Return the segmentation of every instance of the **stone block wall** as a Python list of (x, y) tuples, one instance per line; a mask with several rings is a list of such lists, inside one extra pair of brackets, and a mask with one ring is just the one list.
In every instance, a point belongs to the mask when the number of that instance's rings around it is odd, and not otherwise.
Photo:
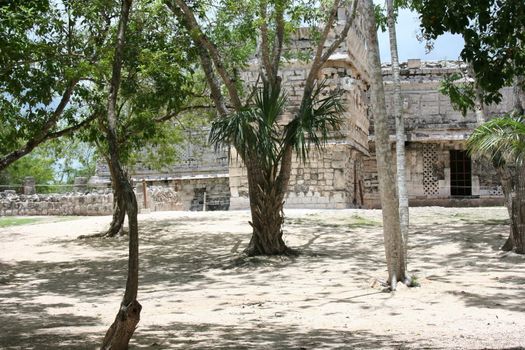
[[(76, 192), (61, 194), (44, 194), (22, 195), (17, 194), (12, 191), (8, 191), (0, 192), (0, 216), (29, 216), (50, 215), (65, 216), (63, 215), (83, 216), (111, 215), (113, 211), (113, 192), (109, 189), (80, 193)], [(147, 203), (145, 207), (143, 199), (144, 197), (142, 189), (136, 191), (139, 210), (147, 209), (151, 211), (182, 210), (183, 205), (178, 194), (172, 190), (164, 187), (152, 187), (147, 189)]]
[[(464, 143), (449, 141), (450, 142), (430, 143), (416, 142), (408, 144), (406, 148), (407, 187), (408, 187), (409, 202), (411, 206), (422, 205), (462, 205), (466, 206), (471, 205), (475, 206), (482, 205), (499, 205), (503, 204), (502, 191), (495, 171), (486, 161), (473, 161), (471, 178), (472, 184), (472, 196), (468, 198), (457, 199), (451, 197), (450, 150), (464, 150)], [(377, 169), (374, 156), (364, 160), (365, 168), (364, 174), (365, 180), (365, 206), (371, 208), (380, 208), (379, 187), (377, 176)], [(395, 167), (395, 152), (393, 152), (393, 163)]]
[[(228, 176), (217, 174), (213, 176), (190, 177), (148, 180), (146, 181), (136, 180), (137, 185), (137, 200), (141, 208), (145, 208), (153, 211), (164, 210), (172, 210), (201, 211), (205, 207), (207, 211), (220, 210), (228, 210), (230, 203), (230, 194)], [(146, 203), (144, 202), (143, 185), (144, 181), (146, 183), (147, 191)]]
[(112, 214), (113, 200), (113, 196), (110, 190), (100, 190), (90, 193), (45, 194), (20, 195), (10, 191), (0, 192), (0, 216), (28, 216), (51, 215), (83, 215), (87, 216), (96, 215), (108, 215)]
[[(440, 83), (446, 75), (466, 72), (466, 64), (460, 61), (440, 61), (422, 62), (418, 60), (412, 60), (411, 65), (404, 63), (400, 63), (401, 93), (404, 104), (404, 117), (407, 134), (407, 141), (423, 141), (427, 139), (454, 139), (464, 140), (476, 126), (476, 117), (474, 112), (469, 111), (466, 116), (453, 109), (449, 97), (439, 92)], [(486, 110), (488, 116), (502, 114), (512, 109), (512, 92), (510, 87), (502, 89), (503, 100), (499, 104), (488, 106)], [(390, 64), (383, 64), (382, 71), (385, 84), (386, 103), (387, 111), (391, 111), (393, 107), (393, 80)], [(389, 120), (390, 131), (394, 135), (395, 121), (392, 116)], [(371, 134), (373, 134), (373, 128), (370, 128)]]
[[(310, 161), (304, 164), (295, 159), (293, 165), (288, 195), (286, 199), (286, 206), (298, 208), (348, 208), (362, 202), (361, 197), (357, 198), (354, 183), (360, 182), (355, 179), (355, 168), (361, 167), (362, 155), (367, 153), (368, 143), (368, 130), (369, 126), (367, 104), (366, 85), (356, 74), (355, 70), (348, 61), (348, 56), (330, 59), (320, 73), (320, 80), (326, 80), (328, 89), (339, 89), (343, 91), (343, 101), (345, 108), (343, 115), (344, 122), (340, 131), (331, 132), (331, 139), (320, 156), (316, 150), (312, 150)], [(305, 82), (310, 66), (296, 63), (283, 66), (281, 73), (283, 81), (283, 86), (287, 93), (290, 106), (281, 123), (286, 124), (293, 116), (301, 101)], [(236, 155), (234, 150), (230, 150), (232, 158), (229, 168), (229, 172), (231, 196), (231, 209), (245, 209), (249, 207), (248, 191), (246, 171)], [(242, 75), (246, 82), (256, 81), (258, 73), (254, 67)]]

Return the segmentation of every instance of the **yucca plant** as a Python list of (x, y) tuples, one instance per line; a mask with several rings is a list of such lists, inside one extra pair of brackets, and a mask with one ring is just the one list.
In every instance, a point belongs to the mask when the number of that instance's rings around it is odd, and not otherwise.
[(248, 255), (269, 255), (286, 254), (292, 252), (283, 241), (282, 225), (284, 220), (283, 207), (291, 172), (292, 156), (294, 150), (299, 158), (305, 162), (312, 148), (320, 151), (327, 142), (331, 131), (339, 130), (342, 120), (341, 92), (337, 91), (328, 92), (324, 82), (318, 83), (302, 104), (298, 111), (288, 124), (281, 126), (282, 117), (285, 112), (287, 98), (279, 83), (272, 85), (266, 81), (256, 94), (252, 105), (215, 121), (212, 125), (209, 142), (216, 145), (228, 145), (234, 147), (238, 155), (245, 165), (247, 172), (253, 233), (249, 245), (245, 251)]

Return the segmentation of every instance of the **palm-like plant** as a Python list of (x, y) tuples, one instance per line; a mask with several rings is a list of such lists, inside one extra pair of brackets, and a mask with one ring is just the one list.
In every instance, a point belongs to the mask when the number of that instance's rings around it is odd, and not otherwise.
[[(499, 171), (511, 221), (511, 233), (507, 241), (501, 249), (510, 251), (514, 246), (517, 253), (525, 253), (525, 219), (524, 214), (525, 205), (525, 116), (516, 113), (490, 120), (476, 128), (467, 141), (467, 147), (471, 153), (487, 157), (492, 160), (494, 167)], [(515, 166), (517, 173), (513, 181), (509, 165)], [(510, 194), (514, 190), (514, 197)]]
[(341, 116), (343, 111), (340, 91), (326, 92), (325, 83), (319, 83), (303, 102), (299, 110), (289, 123), (283, 126), (279, 123), (286, 107), (286, 94), (282, 92), (279, 83), (272, 85), (266, 81), (255, 96), (253, 105), (214, 122), (210, 134), (210, 142), (216, 145), (223, 144), (233, 146), (246, 167), (247, 172), (253, 233), (250, 243), (245, 252), (250, 255), (272, 255), (292, 252), (282, 240), (283, 207), (291, 172), (292, 152), (294, 150), (302, 161), (307, 160), (311, 147), (321, 151), (327, 141), (331, 131), (338, 130), (342, 122)]
[(487, 157), (499, 163), (506, 160), (507, 162), (516, 163), (517, 165), (522, 164), (525, 157), (525, 117), (522, 115), (512, 114), (501, 117), (492, 119), (476, 128), (467, 141), (467, 145), (471, 153), (482, 155)]

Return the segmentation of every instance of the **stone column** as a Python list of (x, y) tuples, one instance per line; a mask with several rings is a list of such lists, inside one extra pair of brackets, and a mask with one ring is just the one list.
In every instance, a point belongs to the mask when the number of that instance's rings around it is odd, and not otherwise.
[(88, 178), (86, 177), (75, 177), (74, 182), (73, 192), (85, 192), (87, 189)]
[(23, 194), (27, 195), (31, 195), (36, 193), (35, 178), (30, 176), (24, 178), (23, 187)]

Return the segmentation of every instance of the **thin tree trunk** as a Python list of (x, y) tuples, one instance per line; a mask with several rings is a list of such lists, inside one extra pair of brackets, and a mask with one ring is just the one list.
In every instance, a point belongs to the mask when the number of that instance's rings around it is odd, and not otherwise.
[(407, 254), (409, 219), (409, 206), (407, 185), (406, 178), (405, 134), (405, 130), (403, 112), (401, 98), (401, 88), (397, 41), (395, 20), (394, 15), (393, 0), (387, 0), (387, 8), (388, 12), (387, 19), (388, 23), (390, 47), (393, 78), (394, 85), (393, 104), (393, 110), (395, 119), (396, 133), (396, 154), (397, 176), (397, 185), (399, 200), (400, 230), (404, 241), (405, 257)]
[(122, 350), (126, 349), (140, 319), (141, 305), (137, 300), (138, 284), (139, 245), (138, 238), (138, 223), (137, 218), (138, 208), (135, 195), (128, 179), (120, 164), (117, 131), (117, 121), (116, 106), (121, 75), (123, 51), (125, 40), (125, 34), (133, 0), (122, 0), (121, 12), (120, 16), (111, 81), (108, 99), (108, 119), (107, 135), (112, 171), (115, 175), (115, 192), (117, 196), (118, 206), (127, 213), (129, 225), (129, 247), (128, 270), (125, 293), (115, 320), (108, 330), (104, 338), (101, 349)]
[(110, 158), (106, 157), (107, 164), (110, 171), (111, 181), (113, 192), (113, 209), (112, 220), (110, 224), (109, 229), (103, 232), (89, 235), (82, 235), (77, 238), (80, 239), (105, 238), (117, 237), (116, 236), (124, 235), (123, 227), (125, 219), (126, 212), (121, 206), (118, 199), (119, 195), (116, 189), (118, 182), (118, 176), (115, 172), (115, 168), (116, 167), (112, 166)]
[(516, 253), (521, 254), (525, 254), (525, 164), (521, 164), (518, 168), (517, 184), (516, 189), (516, 194), (513, 200), (512, 209), (512, 222), (514, 230), (514, 241), (515, 245)]
[(505, 205), (508, 211), (509, 217), (511, 221), (509, 236), (504, 244), (501, 248), (501, 250), (506, 251), (510, 251), (515, 247), (514, 238), (514, 225), (512, 221), (513, 217), (512, 204), (512, 194), (514, 185), (513, 184), (513, 177), (510, 170), (507, 166), (495, 166), (501, 182), (505, 201)]
[(374, 11), (374, 5), (372, 0), (365, 0), (365, 19), (367, 23), (368, 45), (368, 59), (369, 63), (371, 98), (370, 102), (374, 120), (376, 153), (383, 222), (383, 229), (386, 259), (390, 283), (392, 290), (396, 289), (397, 281), (406, 281), (406, 256), (404, 252), (405, 245), (400, 231), (399, 208), (396, 192), (396, 185), (392, 162), (392, 157), (389, 139), (389, 134), (385, 102), (385, 98), (377, 37), (377, 30)]

